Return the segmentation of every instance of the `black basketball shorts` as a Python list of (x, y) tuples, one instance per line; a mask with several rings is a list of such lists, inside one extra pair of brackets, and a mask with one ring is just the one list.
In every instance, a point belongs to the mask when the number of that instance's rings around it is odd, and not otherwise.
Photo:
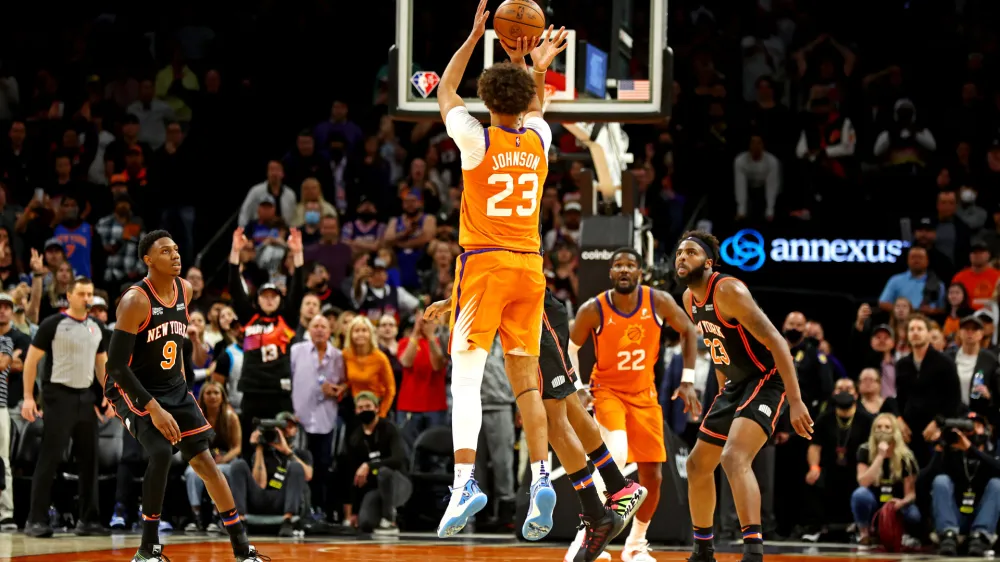
[[(209, 449), (209, 445), (215, 437), (215, 433), (193, 395), (188, 390), (186, 384), (182, 384), (164, 393), (151, 393), (160, 405), (173, 416), (179, 427), (182, 439), (175, 447), (180, 450), (186, 462), (201, 452)], [(111, 402), (117, 416), (131, 435), (144, 446), (150, 439), (167, 440), (152, 422), (149, 412), (146, 411), (118, 385), (109, 380), (104, 394)]]
[(539, 377), (540, 389), (543, 399), (563, 400), (576, 392), (575, 383), (576, 377), (569, 359), (566, 347), (569, 339), (569, 325), (568, 316), (565, 306), (546, 290), (539, 356)]
[(735, 384), (727, 384), (717, 396), (703, 418), (698, 438), (714, 445), (724, 446), (728, 438), (731, 425), (736, 418), (741, 417), (752, 419), (761, 427), (769, 438), (773, 435), (778, 419), (787, 405), (784, 385), (775, 368), (769, 373), (760, 377), (752, 377)]

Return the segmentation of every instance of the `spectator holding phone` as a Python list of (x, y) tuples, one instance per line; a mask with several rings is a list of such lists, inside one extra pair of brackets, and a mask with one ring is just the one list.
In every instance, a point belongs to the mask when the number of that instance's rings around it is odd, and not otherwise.
[[(918, 467), (915, 457), (904, 441), (900, 426), (893, 414), (879, 414), (872, 424), (868, 440), (857, 449), (857, 480), (859, 487), (855, 489), (850, 499), (851, 509), (858, 527), (861, 545), (871, 544), (869, 529), (875, 512), (883, 505), (891, 502), (895, 504), (905, 523), (911, 527), (918, 525), (921, 519), (920, 512), (915, 504)], [(904, 534), (904, 545), (913, 544), (913, 539)]]

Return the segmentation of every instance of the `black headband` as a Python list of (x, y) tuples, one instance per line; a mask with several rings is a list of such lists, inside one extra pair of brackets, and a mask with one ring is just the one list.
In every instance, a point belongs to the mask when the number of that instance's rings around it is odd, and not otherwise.
[(690, 236), (680, 241), (691, 241), (695, 243), (701, 247), (705, 252), (708, 259), (714, 259), (714, 251), (707, 243), (700, 239), (692, 236)]

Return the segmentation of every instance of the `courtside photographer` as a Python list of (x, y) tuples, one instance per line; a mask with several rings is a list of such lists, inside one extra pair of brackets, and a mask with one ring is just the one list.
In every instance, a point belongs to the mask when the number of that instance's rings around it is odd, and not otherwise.
[(952, 557), (957, 553), (959, 535), (966, 535), (967, 555), (981, 557), (987, 554), (996, 538), (995, 531), (1000, 513), (1000, 460), (996, 457), (989, 429), (983, 418), (973, 412), (962, 418), (938, 419), (933, 437), (936, 442), (934, 453), (921, 478), (926, 479), (932, 478), (932, 500), (934, 524), (940, 543), (939, 554)]
[(307, 484), (313, 477), (312, 456), (308, 450), (291, 448), (288, 442), (295, 442), (299, 422), (291, 412), (281, 412), (274, 419), (254, 420), (256, 427), (250, 437), (250, 442), (255, 449), (252, 469), (241, 457), (234, 461), (228, 477), (239, 514), (252, 513), (262, 515), (283, 514), (284, 518), (279, 531), (281, 537), (294, 537), (293, 517), (299, 514)]

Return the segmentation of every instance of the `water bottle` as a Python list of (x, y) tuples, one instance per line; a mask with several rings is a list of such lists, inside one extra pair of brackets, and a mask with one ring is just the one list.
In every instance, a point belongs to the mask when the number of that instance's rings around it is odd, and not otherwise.
[(982, 371), (978, 371), (974, 376), (972, 383), (972, 390), (970, 394), (970, 399), (978, 399), (982, 397), (981, 393), (978, 389), (978, 387), (984, 384), (984, 377)]

